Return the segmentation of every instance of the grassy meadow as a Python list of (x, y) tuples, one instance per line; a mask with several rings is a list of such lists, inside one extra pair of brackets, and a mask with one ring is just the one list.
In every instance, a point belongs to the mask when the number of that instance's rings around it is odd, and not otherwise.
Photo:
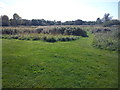
[[(3, 31), (6, 30), (15, 30), (15, 32), (11, 33), (6, 32), (1, 36), (2, 40), (2, 82), (3, 88), (117, 88), (118, 86), (118, 57), (117, 46), (116, 42), (118, 37), (114, 37), (117, 34), (111, 34), (114, 38), (110, 38), (110, 39), (113, 44), (111, 45), (105, 44), (108, 42), (103, 42), (99, 43), (100, 37), (98, 37), (102, 35), (105, 37), (103, 41), (108, 39), (105, 34), (106, 32), (100, 31), (101, 30), (95, 31), (97, 29), (112, 29), (107, 27), (103, 28), (104, 27), (84, 26), (42, 26), (40, 27), (3, 27)], [(42, 32), (38, 33), (36, 33), (35, 30), (39, 30), (37, 29), (42, 30)], [(114, 32), (112, 31), (107, 31), (107, 33), (107, 37), (109, 32)], [(55, 33), (49, 30), (55, 30), (56, 33)], [(103, 45), (108, 45), (105, 47), (101, 48), (102, 46)], [(40, 39), (33, 39), (33, 37), (39, 38)], [(49, 31), (45, 34), (44, 31)], [(109, 49), (109, 47), (113, 48), (114, 49)], [(71, 29), (75, 29), (72, 32)], [(21, 31), (25, 31), (28, 33), (26, 33)], [(79, 34), (75, 32), (83, 33)], [(65, 29), (60, 27), (65, 27)], [(56, 29), (54, 28), (59, 27)], [(100, 46), (101, 44), (101, 47), (97, 47)], [(58, 31), (61, 30), (61, 32)], [(62, 34), (60, 33), (63, 32)], [(19, 38), (24, 38), (22, 39)], [(46, 40), (51, 40), (49, 41)], [(114, 47), (111, 46), (116, 46)]]

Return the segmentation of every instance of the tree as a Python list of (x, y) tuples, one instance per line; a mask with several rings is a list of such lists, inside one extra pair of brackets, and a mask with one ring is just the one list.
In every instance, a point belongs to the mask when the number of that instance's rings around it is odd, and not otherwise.
[(83, 23), (83, 21), (79, 19), (77, 20), (75, 20), (75, 25), (82, 25)]
[(96, 22), (97, 24), (101, 24), (102, 22), (103, 21), (99, 18), (97, 18)]
[(22, 19), (16, 12), (13, 16), (13, 19), (17, 20), (21, 20)]
[(23, 19), (21, 21), (21, 25), (26, 26), (30, 26), (31, 24), (31, 20)]
[(10, 24), (13, 26), (21, 25), (22, 21), (22, 19), (19, 15), (15, 13), (13, 16), (13, 19), (10, 19)]
[(39, 21), (36, 19), (32, 19), (32, 25), (37, 26), (39, 25)]
[(2, 26), (9, 26), (10, 25), (9, 18), (7, 15), (3, 15), (2, 18)]
[(14, 19), (10, 19), (10, 25), (13, 26), (17, 26), (17, 21)]
[(106, 14), (105, 12), (103, 19), (102, 17), (102, 22), (103, 22), (109, 21), (113, 18), (108, 16), (111, 14), (108, 13)]

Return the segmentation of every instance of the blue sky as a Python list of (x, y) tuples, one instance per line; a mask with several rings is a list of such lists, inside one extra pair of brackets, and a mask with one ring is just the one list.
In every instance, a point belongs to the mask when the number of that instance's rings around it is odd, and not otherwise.
[(118, 17), (118, 1), (120, 0), (0, 0), (0, 15), (4, 15), (4, 14), (9, 16), (9, 18), (12, 18), (12, 16), (14, 13), (18, 13), (23, 19), (43, 19), (41, 18), (48, 20), (55, 20), (59, 21), (59, 20), (63, 21), (74, 20), (79, 19), (89, 21), (95, 21), (98, 17), (102, 18), (105, 13), (110, 13), (110, 16), (113, 16), (113, 19), (117, 19)]

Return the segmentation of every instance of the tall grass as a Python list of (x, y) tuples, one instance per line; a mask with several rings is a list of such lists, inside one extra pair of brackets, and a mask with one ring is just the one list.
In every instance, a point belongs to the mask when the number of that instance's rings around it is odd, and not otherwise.
[(97, 48), (111, 50), (113, 51), (118, 50), (118, 41), (119, 35), (118, 28), (111, 28), (110, 31), (103, 31), (106, 29), (102, 30), (100, 28), (101, 31), (94, 33), (95, 36), (93, 42), (93, 46), (97, 47)]

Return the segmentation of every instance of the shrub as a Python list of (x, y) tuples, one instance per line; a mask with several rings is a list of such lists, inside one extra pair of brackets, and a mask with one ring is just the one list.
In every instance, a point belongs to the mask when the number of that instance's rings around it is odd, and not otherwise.
[(38, 37), (33, 37), (32, 39), (33, 41), (38, 40), (40, 40), (40, 38)]
[(66, 38), (63, 37), (63, 38), (58, 39), (61, 41), (67, 41)]
[(56, 42), (57, 40), (56, 39), (52, 37), (53, 38), (48, 38), (44, 41), (51, 42)]
[(101, 29), (103, 28), (99, 29), (92, 30), (92, 33), (102, 33), (112, 31), (109, 29), (105, 28)]
[[(78, 27), (54, 27), (56, 28), (52, 28), (48, 30), (44, 29), (45, 30), (41, 29), (40, 28), (40, 33), (48, 34), (59, 35), (70, 35), (79, 36), (88, 37), (87, 33), (85, 33), (87, 32)], [(39, 30), (38, 28), (37, 30)]]
[(16, 36), (12, 36), (13, 39), (18, 39), (20, 37)]

